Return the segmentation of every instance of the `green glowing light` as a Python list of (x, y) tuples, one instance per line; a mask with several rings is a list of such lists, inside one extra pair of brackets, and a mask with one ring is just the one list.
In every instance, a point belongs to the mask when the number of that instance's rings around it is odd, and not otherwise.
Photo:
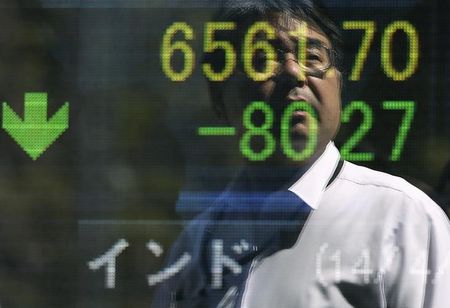
[(233, 136), (237, 133), (236, 132), (234, 127), (199, 127), (197, 133), (200, 136)]
[(370, 152), (351, 152), (354, 148), (364, 137), (368, 133), (372, 127), (373, 123), (373, 113), (371, 107), (366, 103), (362, 101), (352, 101), (342, 112), (342, 123), (348, 123), (354, 111), (359, 110), (363, 116), (363, 120), (361, 124), (347, 142), (342, 146), (341, 151), (342, 158), (346, 160), (355, 161), (372, 161), (374, 158), (374, 154)]
[[(254, 101), (245, 108), (243, 115), (243, 121), (244, 127), (248, 130), (243, 135), (240, 141), (240, 149), (243, 155), (252, 161), (263, 161), (273, 154), (276, 145), (274, 137), (269, 130), (273, 127), (273, 112), (271, 108), (267, 103), (260, 101)], [(262, 136), (265, 141), (265, 146), (260, 152), (256, 152), (251, 148), (250, 141), (253, 136)], [(257, 127), (253, 124), (251, 117), (256, 110), (260, 110), (264, 115), (264, 122), (261, 126)]]
[(22, 148), (34, 161), (69, 127), (69, 103), (67, 102), (47, 121), (47, 93), (25, 93), (24, 121), (17, 115), (5, 101), (3, 104), (3, 122), (2, 127)]
[[(301, 161), (307, 159), (313, 155), (316, 149), (317, 145), (317, 132), (318, 128), (317, 123), (317, 117), (315, 112), (313, 108), (306, 102), (299, 101), (297, 102), (292, 102), (284, 111), (281, 121), (281, 144), (283, 152), (286, 156), (296, 161)], [(297, 110), (306, 111), (309, 115), (308, 140), (304, 149), (300, 153), (294, 150), (290, 136), (290, 125), (292, 118), (292, 113)]]
[(398, 133), (394, 143), (394, 145), (391, 153), (390, 160), (394, 161), (398, 161), (402, 152), (406, 138), (411, 127), (412, 121), (414, 117), (415, 107), (415, 101), (384, 101), (383, 104), (383, 109), (388, 110), (404, 110), (404, 113), (401, 124), (400, 124)]

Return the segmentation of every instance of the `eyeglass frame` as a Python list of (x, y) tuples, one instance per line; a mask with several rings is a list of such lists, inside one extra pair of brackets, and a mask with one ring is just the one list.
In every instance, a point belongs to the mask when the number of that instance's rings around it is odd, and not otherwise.
[[(319, 70), (313, 71), (311, 72), (307, 66), (301, 64), (299, 60), (296, 57), (294, 58), (285, 59), (281, 61), (280, 59), (284, 58), (286, 53), (290, 53), (294, 55), (298, 53), (296, 51), (279, 48), (273, 48), (276, 52), (277, 57), (277, 61), (279, 64), (283, 64), (290, 60), (291, 60), (298, 64), (301, 68), (305, 75), (306, 76), (310, 76), (319, 78), (323, 78), (323, 77), (332, 67), (336, 67), (337, 65), (338, 52), (333, 48), (324, 45), (320, 40), (312, 39), (312, 46), (313, 45), (323, 48), (326, 52), (329, 62), (327, 66)], [(276, 73), (268, 79), (270, 79), (280, 75), (281, 71)], [(307, 45), (311, 45), (311, 43), (307, 42)], [(267, 59), (264, 61), (267, 62)]]

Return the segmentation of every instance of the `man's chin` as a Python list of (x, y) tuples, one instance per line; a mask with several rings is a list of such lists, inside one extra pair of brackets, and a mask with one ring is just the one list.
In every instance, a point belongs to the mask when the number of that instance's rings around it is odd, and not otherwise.
[[(308, 144), (308, 137), (303, 135), (291, 134), (288, 142), (284, 141), (284, 144), (281, 144), (282, 140), (277, 140), (277, 142), (280, 142), (280, 147), (278, 147), (271, 160), (271, 163), (278, 165), (295, 165), (297, 166), (302, 165), (310, 160), (311, 156), (314, 155), (315, 150), (314, 148), (312, 152), (307, 150)], [(298, 159), (298, 157), (303, 157), (302, 159)], [(311, 155), (305, 153), (310, 152)]]
[[(316, 148), (309, 148), (312, 146), (315, 147), (316, 142), (311, 143), (308, 137), (309, 136), (301, 135), (295, 135), (290, 137), (289, 148), (292, 156), (298, 156), (303, 157), (303, 155), (306, 160), (316, 152)], [(284, 147), (286, 148), (284, 151), (288, 148)]]
[(295, 134), (291, 134), (290, 141), (290, 146), (292, 150), (296, 153), (300, 153), (304, 151), (308, 145), (308, 137), (304, 135)]

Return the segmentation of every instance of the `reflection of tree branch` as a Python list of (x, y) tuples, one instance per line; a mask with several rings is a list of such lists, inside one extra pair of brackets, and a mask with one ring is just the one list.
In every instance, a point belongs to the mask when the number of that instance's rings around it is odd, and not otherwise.
[(442, 174), (436, 187), (436, 191), (439, 193), (443, 193), (447, 184), (450, 182), (450, 160), (445, 167)]

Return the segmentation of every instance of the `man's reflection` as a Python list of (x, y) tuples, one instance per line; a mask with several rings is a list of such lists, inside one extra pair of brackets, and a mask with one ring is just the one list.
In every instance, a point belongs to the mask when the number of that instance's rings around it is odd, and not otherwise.
[[(186, 251), (192, 256), (189, 265), (160, 288), (154, 302), (156, 307), (279, 307), (385, 307), (387, 301), (389, 307), (419, 307), (424, 296), (431, 307), (440, 307), (446, 296), (443, 287), (450, 279), (449, 272), (442, 273), (440, 284), (426, 285), (425, 276), (412, 276), (409, 270), (414, 262), (412, 258), (423, 251), (428, 254), (430, 263), (423, 269), (436, 274), (450, 248), (450, 227), (433, 202), (416, 188), (401, 179), (342, 161), (332, 141), (339, 129), (341, 104), (340, 34), (335, 25), (316, 4), (310, 1), (248, 1), (233, 1), (219, 13), (216, 20), (236, 22), (236, 31), (222, 31), (215, 39), (233, 42), (235, 49), (245, 54), (242, 43), (249, 27), (261, 21), (275, 30), (275, 35), (268, 40), (276, 52), (272, 55), (255, 53), (252, 65), (259, 71), (270, 70), (265, 79), (256, 81), (248, 73), (240, 58), (233, 76), (223, 82), (209, 82), (214, 110), (237, 129), (239, 141), (249, 128), (245, 126), (245, 109), (253, 102), (265, 102), (274, 113), (271, 132), (277, 144), (273, 154), (263, 160), (248, 160), (241, 171), (207, 210), (192, 220), (172, 249), (169, 264), (174, 262)], [(292, 152), (305, 152), (311, 137), (316, 139), (312, 153), (301, 160), (291, 159), (281, 147), (283, 134), (288, 135)], [(223, 67), (223, 54), (205, 54), (205, 61), (219, 72)], [(251, 121), (257, 126), (267, 122), (267, 112), (254, 112)], [(299, 102), (305, 103), (308, 108), (294, 108), (288, 116), (288, 126), (281, 120), (288, 107)], [(352, 268), (361, 259), (372, 262), (370, 272)], [(264, 149), (266, 139), (255, 136), (250, 145), (256, 149)]]

